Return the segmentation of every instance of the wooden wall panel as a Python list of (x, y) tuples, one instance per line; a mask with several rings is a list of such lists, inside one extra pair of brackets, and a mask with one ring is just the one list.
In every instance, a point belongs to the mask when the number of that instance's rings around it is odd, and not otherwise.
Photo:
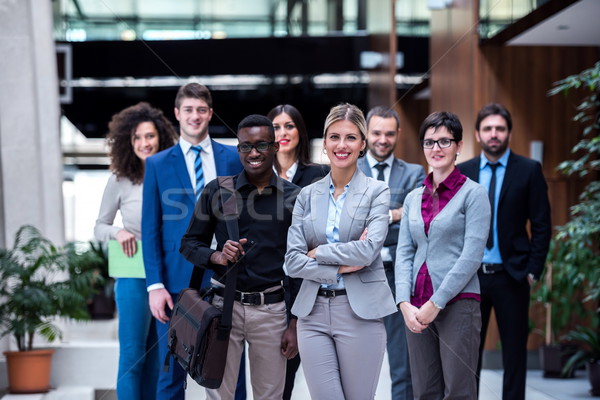
[(578, 193), (582, 190), (584, 183), (576, 178), (566, 178), (556, 171), (556, 167), (561, 161), (572, 157), (570, 150), (580, 137), (581, 127), (571, 119), (575, 114), (575, 108), (581, 98), (579, 94), (547, 96), (547, 92), (553, 87), (555, 82), (592, 66), (599, 56), (598, 49), (594, 48), (566, 47), (519, 47), (485, 46), (481, 48), (480, 68), (484, 78), (480, 84), (480, 95), (484, 102), (498, 102), (504, 104), (511, 112), (513, 119), (511, 149), (520, 155), (530, 156), (530, 141), (539, 140), (544, 144), (543, 171), (548, 181), (551, 201), (553, 226), (567, 221), (569, 207), (576, 201)]
[(399, 142), (395, 150), (395, 156), (407, 162), (421, 164), (427, 171), (427, 164), (419, 140), (418, 132), (422, 121), (426, 118), (429, 113), (429, 99), (415, 99), (411, 97), (406, 97), (399, 100), (395, 108), (399, 115), (401, 123), (401, 134), (399, 138)]
[(456, 1), (454, 6), (448, 10), (433, 11), (430, 25), (431, 29), (430, 52), (431, 67), (430, 72), (431, 92), (430, 111), (449, 111), (458, 115), (463, 126), (464, 149), (459, 161), (468, 159), (474, 155), (473, 137), (469, 128), (473, 125), (474, 95), (476, 82), (473, 78), (475, 71), (475, 61), (477, 54), (477, 41), (476, 26), (473, 22), (476, 11), (470, 1)]

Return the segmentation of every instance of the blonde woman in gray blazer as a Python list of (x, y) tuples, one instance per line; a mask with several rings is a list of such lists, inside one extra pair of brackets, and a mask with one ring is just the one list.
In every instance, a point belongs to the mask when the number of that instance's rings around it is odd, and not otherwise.
[(389, 189), (384, 183), (365, 176), (357, 167), (357, 159), (364, 155), (366, 124), (362, 112), (354, 105), (342, 104), (332, 108), (326, 120), (324, 131), (324, 150), (331, 161), (331, 173), (321, 180), (304, 188), (296, 199), (292, 224), (288, 233), (288, 248), (286, 256), (286, 268), (291, 277), (303, 278), (302, 286), (292, 308), (293, 314), (297, 316), (298, 342), (304, 373), (312, 399), (353, 399), (362, 400), (374, 398), (385, 351), (386, 339), (383, 317), (397, 311), (387, 282), (380, 254), (388, 229)]

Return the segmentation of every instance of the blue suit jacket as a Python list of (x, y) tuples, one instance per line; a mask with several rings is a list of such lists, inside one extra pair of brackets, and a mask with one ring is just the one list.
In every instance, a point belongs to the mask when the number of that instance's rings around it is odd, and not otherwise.
[[(186, 230), (192, 215), (196, 200), (181, 147), (177, 144), (148, 158), (146, 162), (143, 191), (142, 220), (143, 257), (146, 274), (146, 284), (163, 283), (170, 293), (176, 293), (188, 286), (193, 266), (179, 252), (180, 241)], [(238, 174), (242, 168), (235, 146), (226, 146), (211, 140), (214, 156), (217, 176)]]

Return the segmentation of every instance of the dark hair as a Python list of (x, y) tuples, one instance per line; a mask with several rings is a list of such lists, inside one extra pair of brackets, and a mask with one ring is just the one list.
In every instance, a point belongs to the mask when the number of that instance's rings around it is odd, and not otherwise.
[(368, 128), (370, 121), (374, 116), (378, 116), (385, 119), (390, 118), (394, 118), (397, 124), (396, 128), (398, 129), (400, 126), (400, 119), (397, 113), (393, 108), (381, 106), (376, 106), (369, 111), (366, 118), (367, 129)]
[(109, 130), (106, 137), (106, 140), (109, 147), (109, 156), (111, 160), (110, 170), (119, 178), (126, 178), (130, 180), (135, 184), (142, 183), (144, 174), (144, 165), (134, 152), (132, 142), (132, 137), (139, 124), (143, 122), (149, 122), (153, 123), (158, 133), (159, 141), (159, 152), (174, 145), (178, 137), (176, 132), (172, 125), (166, 118), (161, 110), (154, 108), (144, 101), (124, 109), (118, 113), (114, 114), (108, 126)]
[(209, 89), (205, 86), (198, 83), (190, 83), (180, 87), (177, 93), (175, 100), (175, 108), (179, 109), (184, 98), (192, 98), (199, 99), (205, 101), (210, 108), (213, 108), (212, 101), (212, 97)]
[[(287, 104), (282, 104), (272, 108), (266, 116), (272, 121), (278, 116), (284, 113), (290, 116), (296, 127), (298, 132), (299, 142), (295, 149), (295, 157), (299, 164), (306, 165), (310, 164), (310, 160), (309, 139), (307, 129), (303, 118), (298, 109), (291, 105)], [(280, 172), (280, 167), (276, 159), (275, 161), (275, 165), (278, 172)]]
[(510, 112), (506, 108), (500, 104), (495, 103), (491, 103), (483, 107), (479, 112), (477, 116), (475, 125), (476, 131), (479, 131), (481, 121), (487, 117), (493, 115), (499, 115), (505, 119), (509, 134), (512, 130), (512, 120)]
[(459, 143), (462, 139), (462, 133), (463, 129), (459, 119), (454, 113), (442, 111), (444, 112), (435, 112), (431, 114), (424, 120), (419, 129), (419, 140), (423, 142), (426, 131), (430, 128), (438, 129), (441, 127), (445, 127), (452, 135), (454, 139)]
[(238, 134), (241, 129), (245, 128), (254, 127), (260, 127), (264, 126), (267, 127), (272, 141), (276, 140), (275, 139), (275, 134), (273, 125), (271, 120), (265, 116), (256, 114), (252, 114), (244, 118), (239, 124), (237, 130)]

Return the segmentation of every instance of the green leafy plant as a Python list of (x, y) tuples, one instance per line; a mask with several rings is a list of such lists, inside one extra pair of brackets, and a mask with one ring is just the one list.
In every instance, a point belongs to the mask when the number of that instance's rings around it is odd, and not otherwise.
[(570, 208), (570, 220), (564, 225), (559, 228), (553, 240), (564, 244), (571, 253), (565, 255), (564, 262), (570, 262), (579, 271), (572, 283), (581, 287), (585, 295), (583, 302), (598, 302), (600, 296), (600, 183), (597, 179), (600, 167), (600, 60), (591, 68), (583, 71), (577, 75), (570, 76), (558, 82), (548, 94), (567, 93), (571, 90), (585, 90), (589, 92), (582, 100), (577, 107), (577, 113), (573, 119), (583, 124), (582, 139), (572, 148), (572, 153), (576, 156), (574, 160), (568, 160), (560, 163), (557, 169), (567, 176), (576, 175), (591, 179), (579, 197), (579, 202)]
[(76, 263), (76, 257), (92, 257), (91, 253), (78, 252), (75, 245), (59, 248), (41, 234), (37, 228), (25, 224), (16, 233), (13, 249), (0, 249), (0, 336), (12, 335), (15, 339), (19, 351), (33, 350), (34, 335), (38, 334), (50, 342), (62, 337), (62, 333), (54, 322), (58, 316), (78, 320), (90, 319), (85, 302), (94, 292), (94, 284), (103, 279), (98, 273), (94, 265)]
[(582, 348), (569, 358), (563, 369), (563, 374), (572, 374), (574, 370), (585, 365), (587, 362), (596, 362), (600, 361), (600, 337), (595, 329), (587, 327), (579, 327), (578, 329), (570, 332), (567, 336), (569, 340), (576, 342), (582, 345)]
[[(562, 372), (565, 377), (585, 359), (598, 358), (600, 350), (598, 345), (599, 337), (600, 264), (600, 183), (597, 178), (600, 168), (600, 60), (593, 67), (555, 83), (554, 88), (549, 91), (549, 95), (566, 94), (572, 91), (584, 92), (584, 96), (578, 106), (573, 120), (579, 122), (583, 127), (581, 139), (572, 149), (574, 159), (561, 162), (556, 168), (566, 176), (577, 176), (588, 181), (579, 198), (579, 202), (570, 208), (570, 217), (567, 223), (557, 228), (557, 232), (552, 240), (544, 278), (532, 293), (533, 299), (542, 302), (547, 306), (546, 344), (555, 343), (558, 338), (578, 341), (584, 348), (570, 357)], [(564, 336), (559, 335), (573, 325), (577, 327)]]

